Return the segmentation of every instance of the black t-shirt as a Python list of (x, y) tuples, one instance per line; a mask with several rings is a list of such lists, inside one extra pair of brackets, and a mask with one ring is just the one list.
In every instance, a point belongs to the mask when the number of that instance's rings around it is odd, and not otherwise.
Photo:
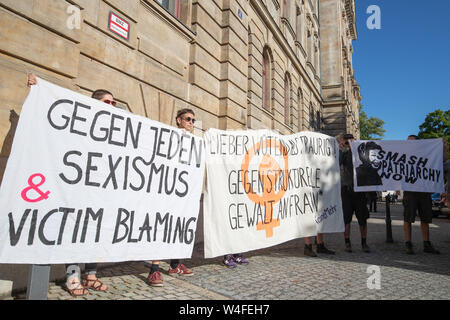
[(356, 168), (357, 178), (357, 185), (360, 186), (382, 185), (382, 181), (376, 169), (369, 165), (360, 165), (360, 166)]

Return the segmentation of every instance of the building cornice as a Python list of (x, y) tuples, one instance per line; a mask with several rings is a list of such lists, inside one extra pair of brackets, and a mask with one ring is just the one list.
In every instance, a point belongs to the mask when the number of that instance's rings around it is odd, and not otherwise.
[(355, 0), (345, 0), (345, 10), (348, 22), (348, 26), (352, 40), (356, 40), (357, 38), (356, 20), (355, 5)]

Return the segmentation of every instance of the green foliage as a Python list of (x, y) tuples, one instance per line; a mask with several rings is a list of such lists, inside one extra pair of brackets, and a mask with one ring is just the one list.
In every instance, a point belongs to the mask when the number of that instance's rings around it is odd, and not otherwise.
[(360, 140), (378, 140), (382, 139), (386, 131), (383, 127), (385, 122), (378, 118), (374, 117), (370, 117), (362, 110), (364, 105), (360, 104), (359, 112), (360, 134)]
[(447, 143), (447, 159), (450, 159), (450, 154), (449, 150), (450, 142), (450, 110), (444, 111), (438, 109), (427, 115), (423, 124), (419, 126), (420, 132), (419, 130), (418, 137), (424, 139), (444, 138)]

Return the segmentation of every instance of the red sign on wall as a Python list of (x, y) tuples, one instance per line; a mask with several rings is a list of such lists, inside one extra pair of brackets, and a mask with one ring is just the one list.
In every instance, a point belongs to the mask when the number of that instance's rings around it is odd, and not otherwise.
[(115, 33), (126, 40), (130, 39), (129, 38), (129, 35), (130, 27), (129, 23), (112, 12), (110, 12), (109, 19), (109, 30)]

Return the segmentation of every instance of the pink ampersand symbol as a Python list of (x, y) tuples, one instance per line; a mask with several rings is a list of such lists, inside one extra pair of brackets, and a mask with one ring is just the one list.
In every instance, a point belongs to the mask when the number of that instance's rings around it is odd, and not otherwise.
[[(38, 188), (43, 184), (44, 184), (46, 179), (45, 179), (44, 175), (38, 173), (30, 176), (28, 180), (28, 184), (29, 186), (22, 190), (21, 195), (22, 199), (25, 201), (35, 203), (33, 202), (38, 202), (47, 199), (49, 194), (50, 194), (50, 191), (43, 192)], [(32, 199), (30, 199), (27, 195), (27, 193), (31, 190), (33, 190), (39, 194), (40, 196), (36, 198)], [(36, 177), (39, 177), (40, 179), (39, 183), (35, 184), (32, 180)]]

